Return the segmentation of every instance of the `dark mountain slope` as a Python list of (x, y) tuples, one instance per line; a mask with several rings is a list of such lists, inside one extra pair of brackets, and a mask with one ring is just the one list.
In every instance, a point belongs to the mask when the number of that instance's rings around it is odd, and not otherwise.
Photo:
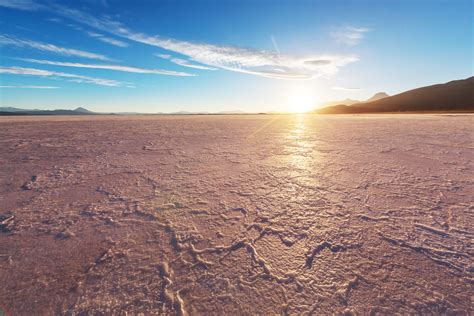
[(350, 106), (344, 106), (338, 105), (317, 110), (318, 113), (325, 114), (356, 113), (398, 112), (413, 112), (436, 111), (474, 111), (474, 76), (466, 79), (453, 81), (444, 84), (440, 84), (429, 86), (407, 91), (393, 96), (383, 98), (375, 101), (360, 103)]

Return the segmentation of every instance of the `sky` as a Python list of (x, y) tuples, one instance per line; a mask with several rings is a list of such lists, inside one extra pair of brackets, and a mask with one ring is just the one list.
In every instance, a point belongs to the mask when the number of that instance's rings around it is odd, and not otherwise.
[(322, 106), (325, 102), (349, 98), (363, 100), (380, 91), (393, 95), (414, 88), (473, 76), (473, 0), (321, 1), (220, 0), (119, 1), (105, 0), (70, 1), (0, 0), (0, 106), (36, 109), (73, 109), (80, 106), (94, 111), (107, 112), (148, 112), (203, 111), (214, 112), (239, 110), (249, 112), (280, 111), (303, 111)]

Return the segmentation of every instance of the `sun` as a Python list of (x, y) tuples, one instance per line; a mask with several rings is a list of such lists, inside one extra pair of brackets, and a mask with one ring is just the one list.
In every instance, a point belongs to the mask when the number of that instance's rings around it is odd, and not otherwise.
[(314, 109), (315, 107), (315, 101), (314, 96), (308, 93), (303, 92), (300, 92), (289, 95), (288, 100), (288, 108), (289, 112), (301, 113), (308, 112)]

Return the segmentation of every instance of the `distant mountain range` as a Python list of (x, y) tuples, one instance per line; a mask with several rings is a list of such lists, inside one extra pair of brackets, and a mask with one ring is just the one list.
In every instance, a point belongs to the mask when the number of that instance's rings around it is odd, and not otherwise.
[(349, 104), (342, 103), (337, 105), (333, 105), (320, 109), (315, 110), (316, 113), (325, 114), (371, 113), (394, 112), (422, 112), (445, 111), (459, 111), (474, 112), (474, 77), (470, 77), (466, 79), (451, 81), (451, 82), (413, 89), (393, 96), (388, 96), (385, 94), (379, 93), (365, 102), (361, 102)]
[(368, 102), (379, 100), (390, 96), (386, 93), (384, 92), (380, 92), (378, 93), (377, 93), (373, 96), (367, 100), (365, 101)]
[(79, 107), (73, 110), (60, 109), (52, 110), (27, 109), (25, 109), (11, 107), (0, 107), (0, 115), (57, 115), (95, 115), (99, 113), (90, 111), (82, 107)]
[(73, 110), (74, 112), (84, 114), (97, 114), (93, 112), (86, 109), (82, 107), (78, 107), (74, 110)]
[(379, 92), (370, 98), (364, 101), (357, 100), (351, 99), (347, 99), (338, 101), (334, 101), (326, 102), (323, 107), (327, 107), (339, 105), (344, 105), (348, 106), (353, 105), (358, 103), (367, 102), (378, 100), (390, 96), (384, 92)]
[(169, 115), (195, 115), (218, 114), (224, 115), (229, 114), (246, 114), (245, 112), (238, 110), (215, 112), (208, 112), (204, 111), (198, 112), (182, 111), (170, 113), (148, 113), (128, 112), (106, 113), (94, 112), (82, 107), (78, 107), (73, 110), (60, 109), (52, 110), (28, 109), (24, 109), (12, 107), (0, 107), (0, 116), (8, 116), (31, 115), (108, 115), (112, 114), (121, 115), (137, 115), (146, 114)]
[(358, 103), (362, 102), (361, 101), (347, 98), (347, 99), (336, 101), (330, 101), (325, 103), (324, 106), (325, 107), (329, 107), (339, 105), (352, 105)]
[[(312, 111), (315, 113), (323, 114), (377, 113), (390, 112), (426, 112), (447, 111), (474, 112), (474, 77), (470, 77), (466, 79), (451, 81), (451, 82), (413, 89), (393, 96), (390, 96), (384, 92), (380, 92), (365, 101), (361, 101), (350, 99), (326, 103), (326, 107)], [(0, 116), (11, 115), (94, 115), (115, 114), (119, 115), (136, 114), (186, 115), (224, 114), (252, 114), (238, 110), (213, 113), (209, 112), (191, 112), (183, 111), (171, 113), (135, 113), (131, 112), (123, 113), (103, 113), (93, 112), (82, 107), (78, 107), (73, 110), (60, 109), (52, 110), (28, 109), (23, 109), (11, 107), (0, 107)], [(272, 114), (275, 112), (267, 112), (267, 114)]]

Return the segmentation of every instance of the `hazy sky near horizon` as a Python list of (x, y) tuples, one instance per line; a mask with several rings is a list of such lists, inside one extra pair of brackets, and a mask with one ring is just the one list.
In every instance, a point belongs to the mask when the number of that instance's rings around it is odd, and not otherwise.
[(102, 0), (70, 1), (0, 0), (0, 106), (47, 109), (84, 107), (96, 111), (128, 111), (151, 112), (241, 110), (245, 111), (300, 110), (331, 100), (366, 99), (380, 90), (393, 94), (417, 87), (473, 76), (473, 4), (472, 0), (328, 1), (232, 1), (122, 1)]

